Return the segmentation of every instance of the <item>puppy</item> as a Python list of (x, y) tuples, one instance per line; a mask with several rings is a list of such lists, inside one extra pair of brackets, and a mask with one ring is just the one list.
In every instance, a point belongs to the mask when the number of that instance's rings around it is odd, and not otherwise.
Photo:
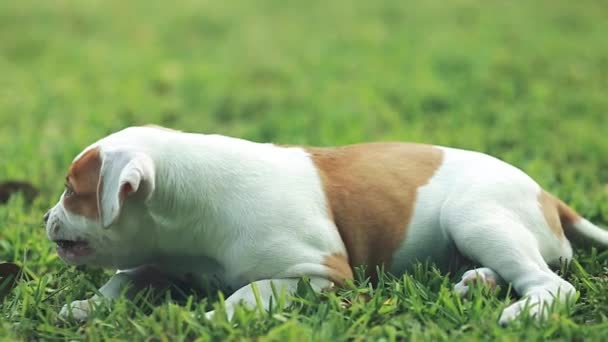
[[(583, 218), (517, 168), (485, 154), (437, 146), (406, 143), (374, 143), (332, 148), (299, 147), (262, 144), (224, 136), (186, 133), (155, 127), (130, 127), (95, 142), (76, 157), (68, 171), (65, 189), (58, 203), (44, 216), (48, 238), (57, 245), (58, 256), (70, 264), (91, 264), (120, 270), (99, 290), (103, 297), (116, 298), (126, 285), (137, 283), (144, 270), (152, 266), (174, 277), (200, 284), (214, 278), (224, 290), (236, 290), (225, 302), (229, 318), (238, 302), (255, 307), (254, 283), (266, 309), (274, 301), (272, 287), (293, 295), (300, 278), (306, 275), (317, 292), (352, 279), (353, 267), (364, 265), (373, 280), (378, 265), (398, 276), (416, 262), (429, 260), (444, 268), (458, 267), (458, 260), (468, 259), (481, 267), (466, 272), (454, 290), (464, 296), (470, 282), (510, 283), (522, 299), (503, 310), (498, 322), (505, 324), (517, 317), (528, 303), (532, 314), (542, 318), (545, 306), (575, 296), (575, 288), (548, 267), (572, 259), (572, 248), (566, 236), (580, 236), (604, 246), (608, 245), (608, 233)], [(59, 316), (85, 320), (99, 296), (88, 300), (71, 302), (62, 309)]]

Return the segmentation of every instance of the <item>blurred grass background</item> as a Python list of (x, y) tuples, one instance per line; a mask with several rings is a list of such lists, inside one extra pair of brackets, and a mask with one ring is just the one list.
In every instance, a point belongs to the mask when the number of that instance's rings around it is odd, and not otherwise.
[[(18, 197), (0, 207), (0, 260), (21, 260), (32, 275), (54, 274), (62, 267), (44, 236), (39, 219), (60, 193), (67, 165), (82, 148), (109, 133), (131, 125), (153, 123), (189, 131), (221, 133), (259, 141), (295, 144), (334, 145), (375, 140), (405, 140), (447, 145), (491, 153), (525, 170), (551, 191), (573, 204), (581, 213), (602, 224), (608, 223), (608, 42), (608, 2), (587, 0), (491, 1), (458, 0), (454, 1), (292, 1), (209, 1), (25, 0), (0, 2), (0, 181), (16, 179), (31, 181), (42, 193), (31, 207)], [(27, 337), (37, 336), (38, 325), (51, 320), (55, 307), (42, 307), (43, 318), (22, 312), (5, 321), (4, 328)], [(604, 273), (606, 261), (593, 257), (586, 266)], [(24, 307), (27, 285), (12, 299), (15, 307)], [(599, 303), (592, 304), (599, 312), (592, 322), (607, 321)], [(44, 291), (52, 292), (59, 286), (53, 277)], [(10, 322), (22, 322), (19, 330)]]

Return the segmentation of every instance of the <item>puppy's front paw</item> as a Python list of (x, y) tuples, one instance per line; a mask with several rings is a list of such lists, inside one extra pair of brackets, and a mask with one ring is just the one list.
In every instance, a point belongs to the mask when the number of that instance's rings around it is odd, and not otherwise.
[(86, 321), (88, 319), (93, 308), (92, 300), (80, 300), (78, 301), (74, 301), (69, 304), (64, 305), (59, 314), (59, 318), (63, 320), (74, 320), (80, 322)]

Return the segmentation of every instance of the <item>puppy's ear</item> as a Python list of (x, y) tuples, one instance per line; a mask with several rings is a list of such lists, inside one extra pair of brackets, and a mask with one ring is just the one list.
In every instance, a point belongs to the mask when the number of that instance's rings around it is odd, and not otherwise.
[(115, 222), (119, 216), (124, 202), (128, 196), (136, 193), (141, 194), (144, 199), (148, 199), (154, 190), (154, 177), (155, 175), (153, 162), (149, 157), (141, 153), (135, 153), (127, 151), (106, 151), (102, 157), (102, 164), (97, 193), (98, 207), (100, 220), (103, 227), (107, 228)]

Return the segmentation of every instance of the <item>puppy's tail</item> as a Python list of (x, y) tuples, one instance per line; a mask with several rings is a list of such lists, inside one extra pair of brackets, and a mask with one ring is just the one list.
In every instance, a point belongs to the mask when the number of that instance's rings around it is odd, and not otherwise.
[(576, 242), (590, 243), (597, 246), (608, 248), (608, 231), (594, 224), (582, 217), (573, 209), (557, 198), (554, 197), (557, 210), (564, 232), (568, 238)]

